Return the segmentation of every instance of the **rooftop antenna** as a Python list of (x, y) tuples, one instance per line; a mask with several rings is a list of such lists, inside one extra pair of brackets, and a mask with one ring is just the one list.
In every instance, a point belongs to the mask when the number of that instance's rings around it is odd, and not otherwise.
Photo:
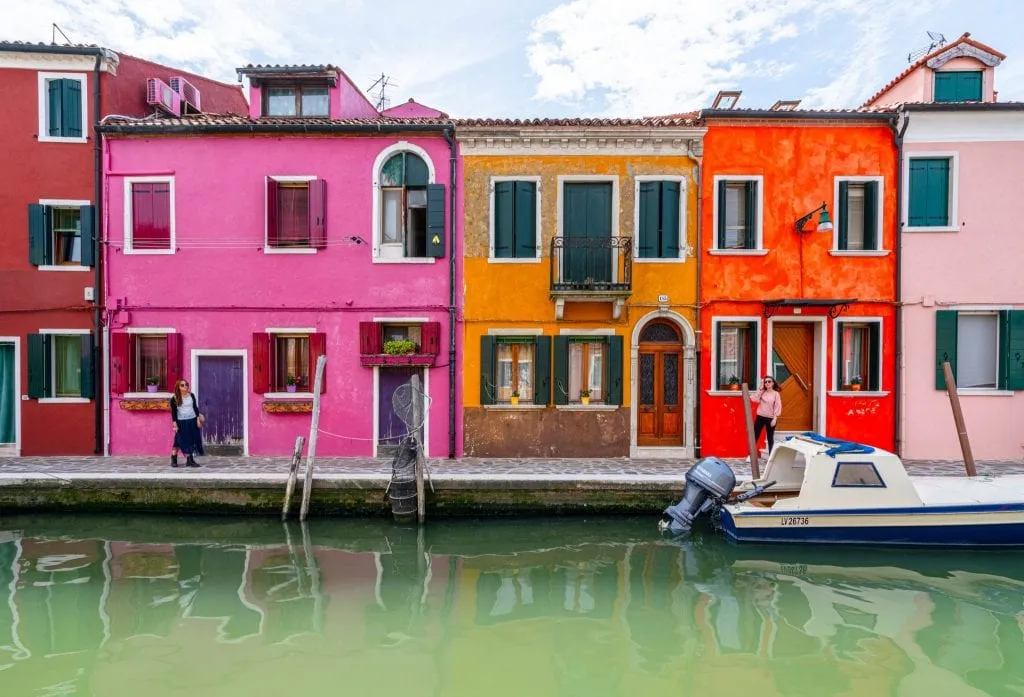
[(944, 35), (938, 32), (926, 31), (931, 43), (925, 48), (918, 49), (909, 53), (907, 57), (908, 63), (912, 63), (927, 55), (939, 47), (943, 46), (947, 43)]
[[(367, 91), (376, 101), (375, 107), (378, 111), (382, 111), (389, 106), (391, 102), (390, 98), (386, 94), (386, 90), (391, 87), (398, 86), (391, 79), (382, 72), (379, 78), (369, 87)], [(373, 93), (374, 89), (379, 89), (376, 95)]]
[(70, 39), (60, 28), (56, 23), (52, 23), (52, 29), (51, 44), (56, 44), (56, 36), (58, 32), (65, 39), (66, 45), (70, 45), (72, 43)]

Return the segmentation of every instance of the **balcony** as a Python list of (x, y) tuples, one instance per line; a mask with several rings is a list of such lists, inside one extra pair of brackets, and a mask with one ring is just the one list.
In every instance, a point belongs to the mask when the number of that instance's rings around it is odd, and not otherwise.
[(555, 237), (551, 243), (551, 297), (556, 301), (556, 318), (562, 320), (565, 302), (613, 302), (613, 318), (618, 319), (626, 299), (632, 294), (632, 238), (614, 237), (574, 237)]

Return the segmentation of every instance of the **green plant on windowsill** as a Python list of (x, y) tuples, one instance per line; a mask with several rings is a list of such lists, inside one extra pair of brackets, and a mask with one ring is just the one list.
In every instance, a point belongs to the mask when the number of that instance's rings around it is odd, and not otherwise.
[(510, 401), (511, 405), (518, 405), (519, 401), (520, 395), (518, 391), (513, 391), (510, 397)]
[(147, 392), (154, 393), (158, 391), (160, 380), (159, 376), (149, 376), (145, 378), (145, 383), (147, 387)]
[(731, 375), (728, 380), (728, 387), (730, 391), (738, 391), (740, 388), (740, 379), (735, 375)]
[(850, 378), (849, 385), (851, 390), (856, 391), (861, 390), (862, 380), (861, 376), (854, 376)]
[(416, 343), (410, 340), (396, 340), (384, 341), (383, 348), (383, 353), (387, 355), (407, 355), (414, 354), (417, 349)]
[(580, 390), (580, 398), (581, 404), (586, 405), (590, 404), (590, 390), (586, 389)]

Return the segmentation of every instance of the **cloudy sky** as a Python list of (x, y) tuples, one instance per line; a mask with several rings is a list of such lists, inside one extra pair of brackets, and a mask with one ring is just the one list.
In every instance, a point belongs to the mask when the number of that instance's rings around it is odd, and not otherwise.
[(965, 32), (1009, 55), (996, 78), (1001, 100), (1024, 99), (1024, 0), (592, 0), (522, 0), (501, 3), (476, 0), (439, 0), (430, 4), (403, 0), (162, 0), (5, 0), (0, 38), (50, 42), (54, 22), (76, 43), (94, 43), (234, 82), (235, 67), (249, 63), (333, 63), (342, 67), (365, 91), (382, 72), (396, 85), (387, 93), (394, 104), (411, 97), (456, 116), (634, 116), (669, 113), (705, 107), (719, 89), (743, 89), (742, 106), (770, 106), (777, 99), (802, 99), (805, 107), (855, 106), (906, 66), (908, 53), (928, 47), (927, 30), (942, 33), (949, 42)]

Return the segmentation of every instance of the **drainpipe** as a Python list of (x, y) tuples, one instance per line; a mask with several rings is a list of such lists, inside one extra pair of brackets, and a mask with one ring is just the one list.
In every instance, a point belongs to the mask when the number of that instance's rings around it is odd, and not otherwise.
[(448, 459), (454, 459), (456, 454), (456, 298), (456, 176), (456, 158), (457, 148), (453, 127), (447, 125), (442, 132), (449, 146), (450, 152), (449, 218), (449, 353), (448, 357), (449, 391), (449, 446)]
[(687, 156), (695, 165), (695, 176), (697, 188), (697, 218), (695, 251), (697, 280), (696, 284), (695, 323), (695, 382), (696, 390), (695, 401), (693, 441), (694, 445), (694, 457), (699, 459), (701, 455), (701, 403), (702, 399), (701, 378), (702, 374), (701, 367), (701, 341), (702, 333), (701, 316), (702, 278), (701, 274), (702, 222), (702, 157), (695, 156), (692, 150), (688, 147)]
[[(910, 115), (902, 109), (889, 121), (897, 151), (897, 172), (895, 177), (896, 187), (896, 205), (895, 246), (895, 335), (896, 339), (895, 392), (894, 404), (895, 418), (894, 441), (896, 454), (902, 457), (903, 368), (903, 330), (902, 317), (903, 313), (902, 296), (902, 204), (904, 147), (904, 135), (908, 127)], [(897, 130), (900, 113), (903, 117), (903, 121)]]
[(102, 55), (96, 54), (93, 75), (93, 116), (94, 186), (93, 239), (94, 281), (93, 312), (94, 325), (93, 338), (93, 353), (95, 424), (95, 443), (94, 454), (101, 455), (104, 451), (104, 431), (103, 424), (105, 396), (102, 392), (105, 363), (101, 361), (102, 303), (103, 294), (102, 281), (102, 251), (100, 225), (102, 218), (102, 137), (95, 128), (100, 122), (102, 113), (101, 100), (101, 67)]

